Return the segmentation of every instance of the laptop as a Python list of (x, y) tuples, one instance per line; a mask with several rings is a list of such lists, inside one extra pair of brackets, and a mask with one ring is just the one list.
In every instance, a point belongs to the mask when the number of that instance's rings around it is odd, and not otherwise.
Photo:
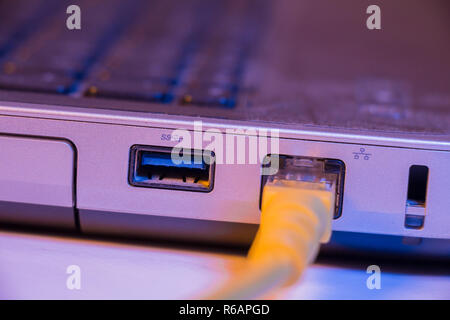
[[(259, 224), (261, 193), (275, 157), (278, 167), (293, 162), (306, 166), (313, 164), (338, 175), (332, 242), (326, 246), (334, 252), (372, 252), (449, 257), (450, 249), (450, 6), (449, 1), (381, 1), (373, 17), (369, 1), (219, 0), (148, 1), (138, 0), (25, 1), (0, 1), (0, 224), (60, 229), (81, 234), (139, 238), (157, 238), (242, 246), (251, 243)], [(173, 162), (173, 149), (191, 150), (189, 158), (198, 161)], [(369, 19), (378, 19), (378, 28), (369, 28)]]

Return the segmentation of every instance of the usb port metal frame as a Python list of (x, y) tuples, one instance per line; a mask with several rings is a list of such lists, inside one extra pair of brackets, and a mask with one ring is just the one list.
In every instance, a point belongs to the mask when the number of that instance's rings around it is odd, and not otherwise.
[(165, 189), (202, 192), (212, 192), (214, 184), (215, 156), (213, 152), (193, 149), (188, 157), (189, 161), (178, 161), (174, 162), (172, 158), (172, 147), (161, 147), (141, 145), (133, 145), (130, 150), (130, 159), (128, 180), (130, 185), (137, 187), (141, 187)]

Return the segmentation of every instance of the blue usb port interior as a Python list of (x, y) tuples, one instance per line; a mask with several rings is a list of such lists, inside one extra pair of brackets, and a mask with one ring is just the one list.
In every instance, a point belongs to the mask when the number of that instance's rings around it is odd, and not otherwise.
[(129, 184), (133, 186), (140, 187), (158, 188), (179, 190), (192, 191), (209, 192), (213, 189), (214, 165), (213, 153), (205, 153), (201, 150), (192, 150), (188, 156), (183, 157), (183, 161), (173, 161), (172, 156), (172, 148), (168, 147), (156, 147), (139, 145), (131, 146), (130, 157)]

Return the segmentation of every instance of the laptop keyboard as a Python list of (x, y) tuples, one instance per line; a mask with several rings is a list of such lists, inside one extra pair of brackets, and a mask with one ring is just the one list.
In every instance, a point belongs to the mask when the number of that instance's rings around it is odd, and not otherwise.
[(138, 0), (123, 1), (117, 0), (91, 0), (77, 1), (82, 10), (82, 30), (69, 30), (65, 27), (67, 2), (61, 1), (34, 1), (18, 0), (0, 2), (0, 89), (48, 93), (76, 97), (122, 99), (126, 100), (163, 103), (192, 104), (210, 107), (232, 108), (236, 106), (241, 92), (245, 90), (242, 81), (249, 57), (263, 27), (264, 1), (250, 0), (223, 1), (189, 0), (150, 1)]
[[(389, 32), (368, 32), (360, 15), (365, 12), (364, 5), (350, 3), (337, 7), (334, 1), (205, 0), (80, 0), (76, 2), (81, 8), (81, 30), (67, 30), (66, 25), (68, 0), (0, 0), (0, 100), (7, 99), (85, 107), (231, 119), (372, 131), (414, 132), (440, 134), (450, 132), (449, 62), (438, 57), (449, 56), (447, 25), (429, 18), (419, 29), (415, 22), (423, 10), (418, 3), (403, 26), (395, 18), (404, 15), (402, 5), (391, 3), (394, 14), (384, 20), (391, 28)], [(423, 33), (420, 37), (414, 37), (403, 29)], [(24, 92), (41, 93), (46, 95), (21, 94)], [(322, 10), (332, 5), (334, 10)]]

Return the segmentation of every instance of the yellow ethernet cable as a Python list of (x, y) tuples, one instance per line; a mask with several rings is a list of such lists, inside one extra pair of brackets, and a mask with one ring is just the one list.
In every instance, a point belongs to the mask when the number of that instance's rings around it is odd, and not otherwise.
[(289, 159), (285, 167), (275, 175), (268, 178), (263, 190), (261, 208), (261, 220), (258, 232), (248, 254), (247, 262), (240, 272), (231, 278), (225, 285), (205, 298), (219, 300), (251, 299), (262, 297), (276, 289), (294, 284), (299, 279), (305, 269), (315, 258), (318, 252), (320, 244), (329, 241), (331, 234), (331, 223), (334, 213), (335, 205), (337, 174), (333, 173), (325, 173), (323, 162), (313, 160), (297, 162), (293, 159)]

